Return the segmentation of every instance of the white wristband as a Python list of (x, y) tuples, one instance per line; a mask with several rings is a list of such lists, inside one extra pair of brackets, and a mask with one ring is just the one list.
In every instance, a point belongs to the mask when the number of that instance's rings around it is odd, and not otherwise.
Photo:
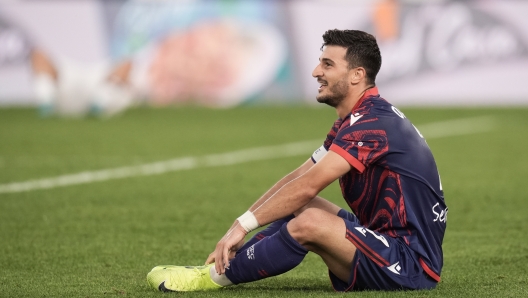
[(258, 228), (259, 224), (256, 218), (252, 212), (248, 210), (244, 214), (237, 218), (237, 219), (246, 232), (248, 233)]

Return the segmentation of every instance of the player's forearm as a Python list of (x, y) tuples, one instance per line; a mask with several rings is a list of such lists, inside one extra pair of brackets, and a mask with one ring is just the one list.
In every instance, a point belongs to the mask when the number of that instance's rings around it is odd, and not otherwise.
[[(308, 171), (313, 165), (313, 160), (309, 159), (298, 168), (292, 172), (288, 174), (281, 179), (260, 197), (248, 210), (253, 211), (257, 209), (265, 202), (285, 185), (291, 181), (299, 177)], [(233, 229), (233, 228), (239, 224), (239, 220), (235, 220), (235, 221), (232, 225), (229, 230)], [(289, 215), (294, 212), (286, 215), (284, 217)], [(259, 225), (263, 226), (264, 224)]]
[[(312, 166), (305, 172), (297, 178), (287, 183), (256, 208), (253, 210), (249, 210), (240, 216), (237, 220), (242, 228), (247, 232), (252, 231), (259, 227), (270, 223), (278, 219), (283, 218), (299, 210), (313, 200), (318, 194), (322, 190), (334, 181), (352, 169), (352, 166), (343, 158), (339, 154), (329, 151), (318, 163)], [(330, 212), (338, 212), (338, 207), (334, 206)]]
[(267, 200), (281, 188), (286, 184), (299, 176), (295, 175), (292, 175), (292, 173), (291, 173), (281, 179), (259, 198), (249, 209), (251, 212), (261, 206), (261, 204)]
[(249, 225), (245, 227), (262, 226), (281, 218), (285, 217), (305, 206), (315, 198), (321, 190), (325, 188), (331, 183), (352, 169), (351, 165), (344, 159), (336, 153), (331, 151), (316, 164), (299, 177), (287, 183), (256, 209), (248, 211)]
[(320, 190), (318, 186), (311, 184), (309, 179), (301, 177), (292, 181), (291, 181), (285, 185), (278, 191), (272, 195), (269, 199), (262, 203), (259, 207), (252, 211), (260, 226), (266, 225), (274, 221), (292, 214), (310, 202), (317, 195)]
[(295, 179), (299, 177), (309, 170), (313, 164), (310, 158), (298, 168), (281, 179), (260, 197), (249, 209), (250, 212), (258, 208), (267, 200), (286, 184)]

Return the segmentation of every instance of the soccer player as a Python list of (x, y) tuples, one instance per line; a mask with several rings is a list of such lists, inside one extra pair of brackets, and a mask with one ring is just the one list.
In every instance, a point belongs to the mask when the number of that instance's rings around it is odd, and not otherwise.
[[(322, 51), (319, 61), (312, 74), (320, 84), (317, 100), (335, 108), (339, 117), (334, 123), (323, 144), (305, 163), (279, 181), (236, 220), (201, 267), (169, 266), (156, 266), (146, 277), (153, 288), (163, 291), (193, 291), (221, 289), (226, 286), (254, 281), (284, 273), (299, 265), (309, 251), (318, 254), (328, 267), (331, 283), (336, 291), (372, 290), (433, 289), (439, 281), (443, 263), (442, 242), (446, 227), (447, 208), (445, 204), (440, 180), (432, 153), (423, 137), (402, 112), (381, 97), (375, 84), (375, 79), (381, 65), (381, 56), (375, 37), (362, 31), (334, 29), (324, 33)], [(319, 192), (338, 178), (343, 196), (353, 214), (318, 196)], [(270, 225), (244, 244), (245, 235), (260, 226)]]

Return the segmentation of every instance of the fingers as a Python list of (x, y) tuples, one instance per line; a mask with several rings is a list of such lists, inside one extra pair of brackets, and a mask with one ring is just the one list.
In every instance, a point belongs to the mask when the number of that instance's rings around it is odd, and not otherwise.
[(229, 265), (228, 252), (229, 251), (228, 246), (224, 241), (221, 241), (220, 245), (217, 249), (216, 258), (217, 273), (220, 274), (224, 274), (226, 269)]
[(213, 263), (215, 261), (214, 252), (213, 252), (210, 254), (209, 255), (205, 263), (205, 265), (207, 265)]
[(235, 258), (237, 250), (230, 250), (229, 253), (229, 261), (233, 259), (234, 258)]
[(229, 267), (229, 250), (226, 245), (225, 247), (224, 245), (223, 253), (222, 251), (223, 257), (223, 261), (224, 263), (222, 275), (225, 271), (225, 269)]
[(214, 252), (209, 256), (208, 261), (215, 262), (215, 269), (218, 274), (224, 274), (227, 267), (229, 267), (229, 260), (230, 252), (236, 253), (237, 249), (243, 245), (246, 234), (245, 229), (236, 226), (229, 230), (226, 234), (218, 243), (216, 247)]
[(214, 253), (213, 257), (215, 261), (215, 268), (218, 274), (224, 274), (227, 267), (228, 269), (229, 265), (229, 255), (230, 251), (228, 242), (223, 239), (218, 243)]
[(221, 244), (219, 243), (215, 251), (215, 269), (217, 273), (221, 275), (222, 274), (224, 273), (223, 262), (221, 255)]
[(233, 260), (231, 259), (235, 258), (236, 254), (240, 248), (242, 248), (245, 243), (245, 240), (243, 239), (240, 241), (229, 250), (229, 260)]

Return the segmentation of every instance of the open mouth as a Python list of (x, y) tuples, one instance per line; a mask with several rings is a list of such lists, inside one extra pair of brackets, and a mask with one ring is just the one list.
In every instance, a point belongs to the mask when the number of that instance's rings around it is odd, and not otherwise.
[(317, 82), (321, 84), (320, 85), (318, 89), (320, 91), (321, 91), (328, 85), (326, 81), (319, 81)]

